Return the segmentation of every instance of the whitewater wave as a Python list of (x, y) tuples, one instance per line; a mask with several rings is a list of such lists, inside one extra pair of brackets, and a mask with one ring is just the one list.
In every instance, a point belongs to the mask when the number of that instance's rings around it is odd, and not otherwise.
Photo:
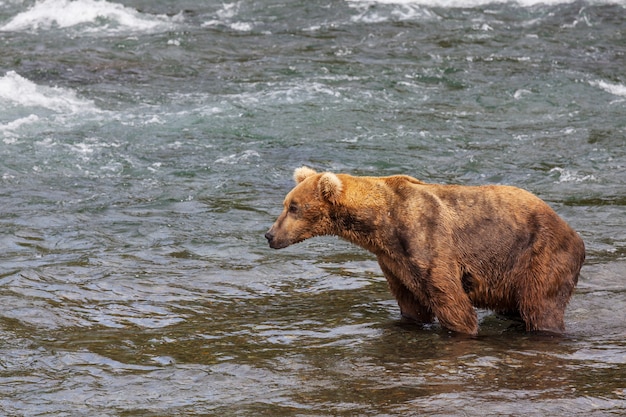
[(37, 125), (47, 125), (52, 122), (64, 124), (69, 119), (81, 119), (85, 115), (98, 115), (103, 112), (92, 101), (78, 97), (77, 93), (69, 89), (58, 87), (41, 86), (21, 76), (13, 71), (9, 71), (6, 75), (0, 78), (0, 135), (5, 143), (14, 143), (21, 136), (20, 132)]
[(0, 104), (4, 103), (14, 106), (44, 108), (59, 113), (82, 113), (86, 111), (96, 112), (98, 109), (92, 101), (80, 98), (77, 95), (74, 91), (59, 87), (40, 86), (29, 80), (21, 76), (14, 71), (9, 71), (4, 77), (0, 77)]
[(211, 27), (224, 25), (235, 31), (242, 32), (249, 32), (254, 28), (254, 24), (250, 22), (236, 20), (241, 8), (242, 2), (240, 1), (233, 3), (224, 3), (222, 8), (216, 12), (216, 18), (208, 21), (202, 24), (203, 27)]
[[(513, 0), (509, 1), (495, 0), (406, 0), (346, 0), (347, 2), (357, 4), (377, 4), (398, 5), (412, 7), (416, 6), (429, 7), (456, 8), (470, 8), (483, 6), (496, 3), (509, 3), (525, 7), (529, 7), (539, 5), (555, 5), (575, 3), (578, 0)], [(617, 4), (626, 5), (626, 1), (622, 0), (591, 0), (590, 3), (605, 4)]]
[(591, 181), (596, 181), (597, 179), (594, 175), (590, 174), (585, 174), (558, 167), (554, 167), (548, 172), (553, 173), (558, 173), (558, 178), (557, 183), (579, 183)]
[[(578, 0), (460, 0), (345, 0), (350, 8), (357, 10), (358, 14), (351, 18), (351, 22), (370, 24), (391, 21), (438, 20), (442, 18), (432, 9), (437, 8), (453, 9), (458, 8), (469, 9), (504, 3), (519, 7), (528, 8), (540, 5), (554, 6), (574, 3)], [(590, 3), (605, 4), (616, 4), (626, 6), (626, 0), (589, 0)], [(484, 31), (494, 30), (488, 25), (484, 24), (478, 27)]]
[(593, 86), (598, 87), (607, 92), (611, 94), (623, 97), (626, 97), (626, 85), (620, 84), (614, 84), (603, 81), (593, 81), (589, 83)]
[(180, 16), (169, 17), (164, 15), (147, 15), (117, 3), (112, 3), (105, 0), (43, 0), (36, 3), (26, 11), (20, 13), (11, 19), (7, 23), (0, 27), (0, 31), (49, 30), (56, 27), (61, 28), (68, 28), (87, 24), (86, 32), (117, 32), (121, 31), (142, 32), (147, 32), (171, 29), (180, 18)]
[(237, 154), (233, 154), (223, 157), (219, 158), (214, 162), (217, 164), (226, 164), (230, 165), (244, 163), (249, 163), (250, 160), (260, 158), (260, 154), (254, 150), (246, 150), (241, 153)]

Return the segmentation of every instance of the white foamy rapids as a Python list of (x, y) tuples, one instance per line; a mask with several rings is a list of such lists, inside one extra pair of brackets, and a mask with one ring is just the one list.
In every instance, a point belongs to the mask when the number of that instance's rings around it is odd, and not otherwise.
[(7, 106), (15, 106), (43, 108), (59, 113), (81, 113), (87, 111), (93, 112), (98, 110), (92, 101), (79, 98), (74, 91), (59, 87), (40, 86), (21, 76), (13, 71), (9, 71), (4, 77), (0, 77), (0, 108)]
[[(554, 5), (574, 3), (578, 0), (511, 0), (507, 1), (497, 0), (411, 0), (345, 0), (350, 3), (361, 4), (382, 4), (408, 6), (436, 7), (451, 8), (470, 8), (483, 6), (496, 3), (509, 3), (513, 5), (518, 5), (524, 7), (529, 7), (542, 4), (545, 5)], [(605, 4), (617, 4), (626, 5), (626, 0), (591, 0), (590, 3)]]
[(611, 94), (623, 97), (626, 97), (626, 86), (621, 84), (614, 84), (602, 81), (593, 81), (589, 83), (593, 86), (598, 87), (607, 92)]
[(233, 3), (224, 3), (222, 8), (216, 12), (216, 18), (208, 21), (202, 24), (203, 27), (210, 27), (224, 25), (235, 31), (242, 32), (249, 32), (254, 28), (254, 24), (250, 22), (244, 22), (236, 20), (235, 19), (239, 12), (241, 7), (241, 1)]
[(580, 183), (590, 181), (596, 181), (596, 177), (591, 174), (582, 174), (578, 172), (572, 172), (571, 170), (565, 169), (559, 167), (555, 167), (548, 172), (553, 173), (558, 173), (559, 177), (557, 183)]
[(54, 27), (67, 28), (82, 25), (92, 25), (85, 32), (117, 32), (121, 31), (142, 32), (147, 32), (171, 29), (180, 16), (170, 17), (163, 15), (146, 15), (120, 4), (108, 2), (104, 0), (44, 0), (36, 3), (29, 9), (17, 15), (0, 27), (0, 31), (46, 30)]
[(233, 154), (228, 156), (222, 157), (214, 161), (217, 164), (228, 164), (230, 165), (244, 163), (248, 163), (252, 159), (260, 158), (260, 154), (256, 151), (252, 150), (246, 150), (241, 153), (237, 154)]
[(65, 88), (42, 86), (36, 84), (14, 72), (10, 71), (4, 76), (0, 78), (0, 133), (4, 138), (4, 143), (10, 143), (15, 141), (19, 131), (37, 123), (49, 121), (52, 112), (52, 118), (81, 115), (102, 113), (92, 101), (79, 98), (74, 91)]

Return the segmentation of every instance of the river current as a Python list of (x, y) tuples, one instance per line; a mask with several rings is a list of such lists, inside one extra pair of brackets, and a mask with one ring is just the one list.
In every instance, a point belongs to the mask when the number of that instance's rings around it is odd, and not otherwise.
[[(486, 416), (623, 415), (626, 411), (626, 5), (625, 1), (512, 0), (305, 0), (208, 1), (0, 0), (0, 415), (13, 416), (340, 416), (475, 415)], [(427, 182), (514, 185), (531, 191), (545, 200), (583, 236), (588, 257), (566, 315), (566, 335), (558, 337), (525, 333), (519, 324), (480, 310), (480, 336), (466, 339), (434, 325), (424, 328), (403, 321), (373, 256), (336, 238), (317, 238), (278, 252), (268, 248), (263, 235), (280, 212), (283, 198), (292, 186), (292, 170), (300, 166), (361, 175), (409, 174)]]

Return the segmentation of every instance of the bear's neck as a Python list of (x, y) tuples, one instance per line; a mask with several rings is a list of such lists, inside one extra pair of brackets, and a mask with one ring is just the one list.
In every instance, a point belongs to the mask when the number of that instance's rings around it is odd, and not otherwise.
[(383, 235), (389, 231), (392, 226), (389, 224), (387, 213), (382, 213), (374, 207), (360, 207), (358, 211), (347, 208), (341, 208), (331, 217), (335, 228), (332, 234), (349, 241), (375, 254), (378, 254), (385, 251)]

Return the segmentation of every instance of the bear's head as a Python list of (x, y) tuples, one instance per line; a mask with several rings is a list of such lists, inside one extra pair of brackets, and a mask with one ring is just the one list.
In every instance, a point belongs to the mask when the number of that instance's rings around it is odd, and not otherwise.
[(338, 176), (330, 172), (319, 173), (307, 167), (301, 167), (294, 171), (295, 188), (288, 193), (283, 204), (284, 208), (281, 214), (265, 235), (271, 248), (280, 249), (312, 237), (333, 234), (333, 224), (331, 220), (332, 206), (338, 203), (343, 191), (343, 184)]

